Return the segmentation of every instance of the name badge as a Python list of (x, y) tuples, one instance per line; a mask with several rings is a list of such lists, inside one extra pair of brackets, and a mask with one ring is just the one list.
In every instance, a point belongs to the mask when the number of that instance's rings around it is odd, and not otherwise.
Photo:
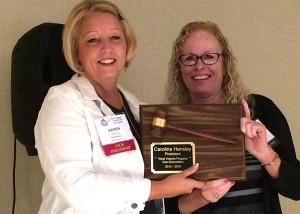
[(134, 150), (136, 149), (134, 142), (132, 133), (130, 129), (130, 127), (126, 118), (125, 114), (119, 114), (121, 115), (116, 115), (106, 116), (102, 118), (95, 120), (96, 125), (99, 136), (102, 144), (102, 148), (106, 156), (107, 155), (108, 156), (116, 154), (123, 152)]
[[(276, 146), (280, 144), (280, 142), (267, 128), (266, 131), (266, 135), (268, 144), (271, 148), (275, 148)], [(258, 119), (257, 119), (254, 121), (261, 123), (263, 123)]]

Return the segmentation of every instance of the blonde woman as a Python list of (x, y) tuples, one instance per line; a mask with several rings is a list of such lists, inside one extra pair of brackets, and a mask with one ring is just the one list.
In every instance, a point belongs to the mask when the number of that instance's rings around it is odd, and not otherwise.
[[(245, 111), (245, 117), (241, 118), (241, 130), (245, 135), (245, 139), (247, 174), (247, 180), (234, 182), (226, 180), (226, 178), (206, 182), (204, 188), (196, 189), (191, 193), (175, 198), (165, 200), (166, 208), (166, 213), (226, 213), (241, 213), (245, 214), (262, 213), (281, 213), (280, 204), (278, 194), (296, 200), (300, 200), (300, 164), (297, 158), (288, 124), (283, 114), (271, 100), (261, 95), (250, 94), (244, 85), (236, 69), (236, 61), (227, 40), (216, 23), (197, 21), (189, 23), (183, 27), (178, 37), (174, 43), (169, 68), (169, 73), (166, 94), (171, 103), (211, 104), (234, 103), (242, 103)], [(277, 147), (271, 148), (268, 144), (266, 138), (266, 128), (281, 142)], [(259, 119), (264, 125), (250, 119), (250, 110), (252, 114), (252, 119)], [(251, 109), (247, 107), (246, 99)]]
[[(63, 84), (50, 89), (41, 108), (35, 128), (36, 147), (45, 176), (42, 192), (42, 202), (39, 213), (59, 214), (64, 213), (84, 214), (109, 213), (138, 213), (146, 208), (144, 213), (164, 213), (162, 203), (154, 203), (154, 199), (170, 197), (190, 192), (194, 189), (203, 187), (203, 182), (186, 178), (197, 170), (197, 165), (193, 166), (179, 174), (172, 175), (161, 181), (154, 181), (144, 178), (144, 163), (140, 149), (139, 120), (139, 102), (135, 96), (118, 85), (118, 78), (125, 68), (129, 66), (136, 52), (136, 41), (133, 31), (125, 17), (117, 6), (107, 1), (95, 0), (84, 0), (75, 6), (67, 19), (63, 33), (63, 49), (66, 60), (69, 65), (76, 73), (70, 80)], [(152, 207), (148, 208), (146, 201), (152, 201)]]

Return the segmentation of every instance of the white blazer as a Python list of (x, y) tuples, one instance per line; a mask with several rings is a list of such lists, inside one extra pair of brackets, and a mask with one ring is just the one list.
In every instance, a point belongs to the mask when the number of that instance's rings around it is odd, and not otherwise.
[[(110, 156), (106, 156), (102, 150), (101, 143), (94, 121), (106, 115), (113, 115), (113, 113), (107, 105), (98, 97), (93, 87), (84, 75), (75, 74), (72, 79), (61, 85), (52, 87), (45, 98), (35, 126), (35, 132), (36, 146), (41, 164), (43, 170), (45, 174), (45, 179), (42, 190), (42, 202), (39, 213), (49, 213), (53, 214), (72, 213), (96, 214), (97, 213), (137, 213), (144, 208), (144, 203), (148, 198), (150, 193), (151, 183), (149, 179), (144, 178), (144, 162), (138, 145), (135, 140), (136, 150), (124, 152)], [(139, 101), (135, 96), (118, 86), (119, 90), (124, 94), (131, 110), (136, 120), (139, 121)]]

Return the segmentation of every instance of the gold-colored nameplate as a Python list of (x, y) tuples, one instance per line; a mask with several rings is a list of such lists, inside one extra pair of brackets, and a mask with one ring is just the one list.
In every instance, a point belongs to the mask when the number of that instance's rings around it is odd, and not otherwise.
[(192, 142), (155, 142), (151, 144), (151, 172), (154, 174), (177, 173), (182, 171), (195, 164), (195, 144)]

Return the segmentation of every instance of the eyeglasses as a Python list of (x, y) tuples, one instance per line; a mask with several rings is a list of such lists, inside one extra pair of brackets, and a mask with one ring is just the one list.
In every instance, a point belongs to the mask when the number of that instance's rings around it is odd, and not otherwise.
[(184, 54), (179, 56), (179, 61), (184, 65), (188, 66), (192, 66), (196, 64), (199, 58), (204, 63), (202, 64), (208, 65), (212, 65), (218, 62), (220, 56), (224, 54), (222, 53), (207, 53), (200, 56), (198, 56), (194, 54)]

